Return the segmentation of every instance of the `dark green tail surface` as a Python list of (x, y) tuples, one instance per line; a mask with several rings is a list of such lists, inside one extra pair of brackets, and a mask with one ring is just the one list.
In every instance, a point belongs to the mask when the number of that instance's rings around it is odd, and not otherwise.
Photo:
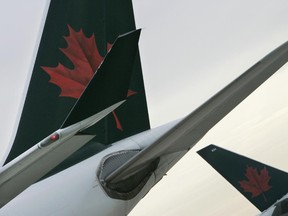
[[(50, 4), (41, 40), (31, 78), (15, 140), (5, 163), (7, 163), (59, 128), (60, 128), (70, 111), (82, 93), (117, 37), (122, 34), (135, 30), (135, 24), (132, 4), (131, 0), (52, 0)], [(82, 133), (95, 134), (96, 138), (79, 150), (51, 173), (59, 171), (95, 154), (114, 142), (150, 128), (145, 92), (143, 81), (139, 51), (137, 50), (133, 65), (133, 71), (129, 89), (127, 102), (94, 126)]]
[(226, 150), (214, 145), (210, 145), (197, 152), (204, 159), (219, 173), (231, 184), (244, 196), (256, 207), (261, 211), (264, 211), (285, 195), (288, 191), (288, 173), (282, 171), (259, 162)]

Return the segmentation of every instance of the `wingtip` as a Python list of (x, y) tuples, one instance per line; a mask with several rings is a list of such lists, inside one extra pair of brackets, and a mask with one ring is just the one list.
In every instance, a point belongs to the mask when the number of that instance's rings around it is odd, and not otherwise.
[(81, 121), (110, 106), (122, 100), (126, 100), (133, 70), (134, 60), (138, 47), (138, 43), (140, 34), (140, 30), (135, 30), (118, 37), (110, 51), (97, 71), (78, 100), (63, 124), (61, 128), (66, 127)]
[(118, 36), (116, 40), (120, 39), (124, 37), (128, 37), (126, 36), (131, 37), (138, 37), (139, 39), (141, 32), (142, 29), (135, 29), (137, 30), (133, 30), (122, 34)]

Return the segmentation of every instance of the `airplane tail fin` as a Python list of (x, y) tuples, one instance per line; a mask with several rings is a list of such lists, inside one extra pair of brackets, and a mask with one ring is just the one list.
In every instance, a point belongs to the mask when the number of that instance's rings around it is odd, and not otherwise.
[[(135, 24), (132, 4), (132, 0), (51, 0), (48, 11), (29, 86), (23, 108), (15, 138), (5, 162), (5, 165), (60, 127), (91, 79), (94, 73), (98, 68), (117, 37), (128, 32), (135, 30)], [(123, 138), (150, 128), (144, 85), (138, 48), (132, 63), (133, 70), (129, 88), (127, 102), (92, 127), (86, 130), (85, 134), (97, 135), (93, 142), (100, 142), (104, 146)], [(82, 158), (88, 157), (84, 155)]]
[(71, 111), (61, 128), (42, 140), (31, 148), (1, 168), (0, 174), (0, 208), (29, 186), (55, 168), (59, 164), (76, 151), (88, 142), (93, 139), (95, 135), (85, 134), (81, 132), (86, 128), (96, 123), (124, 103), (127, 99), (127, 94), (133, 67), (133, 62), (138, 45), (138, 41), (140, 34), (140, 30), (136, 30), (118, 37), (110, 51), (105, 58), (103, 62), (89, 83)]
[(210, 145), (197, 152), (204, 159), (220, 174), (231, 184), (244, 196), (256, 207), (261, 211), (264, 211), (285, 195), (288, 191), (288, 187), (287, 183), (288, 179), (288, 173), (251, 159), (224, 149), (214, 145)]

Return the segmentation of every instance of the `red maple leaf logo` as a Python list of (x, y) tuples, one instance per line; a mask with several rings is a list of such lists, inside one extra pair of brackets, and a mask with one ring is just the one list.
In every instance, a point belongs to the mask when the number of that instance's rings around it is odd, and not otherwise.
[[(70, 59), (73, 64), (74, 68), (70, 69), (60, 63), (55, 67), (41, 66), (42, 69), (49, 74), (50, 78), (49, 82), (54, 84), (61, 88), (61, 92), (59, 96), (64, 97), (69, 97), (77, 99), (79, 98), (84, 90), (91, 79), (93, 75), (103, 61), (104, 57), (100, 55), (97, 46), (94, 33), (90, 37), (86, 37), (81, 29), (77, 32), (70, 26), (68, 24), (69, 35), (64, 37), (64, 38), (68, 45), (66, 48), (60, 48), (61, 51)], [(116, 126), (119, 130), (123, 130), (122, 126), (114, 110), (113, 115), (115, 119)], [(129, 90), (128, 93), (128, 97), (132, 95), (136, 94), (136, 92)], [(107, 50), (109, 51), (112, 46), (112, 44), (107, 43)]]
[(244, 192), (248, 192), (252, 193), (252, 198), (259, 196), (261, 194), (262, 194), (265, 201), (267, 202), (267, 200), (264, 194), (264, 192), (269, 190), (271, 187), (269, 184), (269, 180), (271, 179), (271, 175), (270, 177), (268, 171), (265, 166), (263, 169), (262, 168), (259, 174), (257, 170), (257, 169), (252, 167), (248, 167), (247, 166), (245, 175), (248, 180), (249, 181), (245, 180), (239, 181), (240, 186), (244, 189)]
[[(72, 27), (68, 25), (69, 35), (64, 37), (64, 38), (68, 45), (66, 48), (60, 48), (61, 51), (70, 59), (74, 66), (72, 70), (60, 63), (55, 67), (50, 67), (42, 66), (41, 68), (47, 72), (50, 76), (50, 82), (60, 87), (61, 91), (60, 96), (72, 97), (73, 98), (78, 99), (86, 87), (88, 83), (91, 79), (94, 73), (102, 62), (104, 57), (99, 54), (96, 43), (94, 34), (88, 38), (84, 34), (81, 28), (79, 32), (74, 31)], [(112, 45), (108, 43), (107, 46), (108, 51)]]

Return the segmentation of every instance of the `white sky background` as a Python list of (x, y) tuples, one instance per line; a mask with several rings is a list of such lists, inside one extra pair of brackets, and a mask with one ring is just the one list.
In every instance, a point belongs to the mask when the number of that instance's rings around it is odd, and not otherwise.
[[(272, 50), (288, 39), (288, 0), (244, 0), (240, 1), (222, 0), (183, 0), (179, 1), (165, 0), (134, 0), (135, 14), (138, 27), (143, 28), (140, 44), (140, 49), (149, 110), (152, 126), (157, 126), (183, 116), (189, 113)], [(258, 211), (196, 154), (195, 150), (200, 149), (211, 142), (285, 170), (288, 171), (287, 157), (288, 143), (287, 139), (288, 117), (288, 84), (288, 66), (275, 75), (222, 121), (190, 152), (164, 178), (129, 215), (133, 216), (156, 215), (160, 216), (223, 215), (256, 215)], [(46, 0), (0, 0), (0, 112), (0, 135), (2, 139), (0, 145), (0, 156), (3, 152), (12, 136), (23, 97), (33, 60), (33, 53), (37, 45)]]

